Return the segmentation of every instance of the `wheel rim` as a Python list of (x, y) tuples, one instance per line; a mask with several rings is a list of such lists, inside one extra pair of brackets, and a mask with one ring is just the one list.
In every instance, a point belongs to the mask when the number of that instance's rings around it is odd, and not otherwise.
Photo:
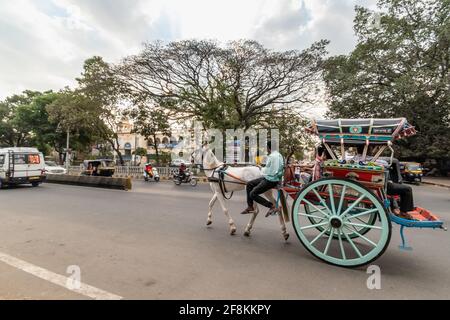
[[(391, 231), (391, 225), (382, 203), (372, 192), (361, 185), (348, 180), (332, 179), (323, 179), (307, 185), (299, 194), (292, 209), (292, 218), (297, 236), (307, 250), (317, 257), (332, 264), (343, 266), (356, 266), (366, 264), (374, 260), (383, 253), (389, 243)], [(357, 219), (368, 218), (375, 217), (372, 224), (362, 222)], [(315, 210), (304, 209), (305, 207), (312, 208)], [(380, 219), (376, 219), (378, 215)]]

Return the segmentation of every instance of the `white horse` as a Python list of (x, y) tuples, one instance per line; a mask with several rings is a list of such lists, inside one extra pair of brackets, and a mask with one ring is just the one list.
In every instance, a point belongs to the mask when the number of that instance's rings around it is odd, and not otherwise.
[[(246, 183), (252, 180), (262, 177), (262, 173), (260, 168), (255, 166), (247, 166), (245, 167), (228, 167), (224, 176), (224, 185), (227, 192), (233, 192), (246, 190)], [(210, 178), (218, 178), (218, 171), (215, 170), (222, 167), (224, 163), (219, 161), (211, 150), (206, 147), (204, 147), (193, 152), (192, 160), (199, 164), (201, 159), (206, 176)], [(209, 203), (209, 208), (207, 221), (207, 225), (212, 225), (212, 211), (215, 203), (218, 200), (226, 217), (227, 217), (230, 228), (230, 234), (233, 235), (236, 233), (236, 226), (234, 221), (230, 215), (220, 186), (218, 182), (210, 182), (210, 186), (213, 193), (213, 197)], [(254, 203), (255, 211), (252, 215), (245, 229), (244, 235), (249, 237), (255, 220), (259, 212), (259, 209), (256, 203)], [(285, 222), (282, 214), (278, 214), (282, 234), (285, 240), (287, 240), (290, 234), (287, 232)], [(275, 205), (276, 202), (273, 196), (272, 189), (264, 193), (268, 200)]]

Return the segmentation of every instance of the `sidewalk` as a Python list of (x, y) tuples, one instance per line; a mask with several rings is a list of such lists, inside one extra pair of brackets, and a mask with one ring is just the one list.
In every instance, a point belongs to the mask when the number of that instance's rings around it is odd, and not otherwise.
[(423, 183), (426, 184), (434, 185), (444, 187), (450, 188), (450, 178), (448, 177), (423, 177), (422, 180)]

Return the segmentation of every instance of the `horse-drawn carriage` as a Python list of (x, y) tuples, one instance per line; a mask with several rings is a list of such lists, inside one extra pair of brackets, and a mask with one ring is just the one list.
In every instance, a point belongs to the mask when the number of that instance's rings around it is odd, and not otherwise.
[[(415, 129), (403, 118), (395, 119), (323, 120), (314, 122), (308, 130), (312, 133), (318, 135), (330, 158), (322, 164), (322, 177), (307, 184), (300, 183), (293, 179), (285, 180), (278, 193), (277, 204), (282, 203), (285, 220), (289, 220), (285, 194), (291, 196), (294, 200), (291, 212), (291, 217), (295, 231), (300, 241), (307, 250), (319, 259), (331, 264), (348, 267), (354, 267), (368, 264), (382, 255), (388, 246), (391, 238), (391, 222), (399, 223), (403, 249), (407, 249), (403, 232), (405, 227), (426, 228), (443, 228), (443, 222), (427, 210), (420, 208), (416, 209), (411, 219), (402, 218), (392, 213), (392, 205), (398, 197), (387, 194), (387, 186), (390, 172), (394, 163), (394, 152), (392, 145), (393, 141), (416, 134)], [(364, 146), (363, 156), (357, 161), (351, 160), (346, 156), (348, 147)], [(386, 150), (391, 152), (385, 166), (379, 159)]]

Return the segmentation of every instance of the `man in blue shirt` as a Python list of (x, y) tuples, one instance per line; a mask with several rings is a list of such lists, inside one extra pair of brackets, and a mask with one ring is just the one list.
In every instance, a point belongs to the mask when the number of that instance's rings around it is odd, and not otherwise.
[(266, 215), (266, 217), (280, 211), (278, 207), (277, 209), (269, 200), (259, 196), (267, 191), (276, 187), (282, 179), (284, 172), (284, 160), (282, 155), (277, 151), (272, 152), (270, 140), (267, 144), (268, 152), (269, 154), (266, 166), (262, 171), (263, 177), (253, 180), (248, 182), (246, 187), (248, 207), (241, 213), (246, 214), (255, 213), (254, 205), (254, 201), (270, 209), (269, 210)]

